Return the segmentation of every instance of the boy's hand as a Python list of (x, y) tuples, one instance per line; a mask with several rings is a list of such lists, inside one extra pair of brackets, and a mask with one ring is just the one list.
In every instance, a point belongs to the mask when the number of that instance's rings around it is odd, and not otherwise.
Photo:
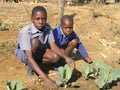
[(47, 88), (51, 90), (56, 90), (58, 87), (57, 86), (51, 79), (47, 78), (48, 79), (44, 80), (44, 83)]
[(75, 68), (75, 64), (74, 60), (68, 57), (68, 58), (65, 59), (67, 64), (73, 69)]
[(92, 59), (91, 58), (87, 56), (87, 57), (84, 58), (86, 62), (90, 64), (93, 63)]

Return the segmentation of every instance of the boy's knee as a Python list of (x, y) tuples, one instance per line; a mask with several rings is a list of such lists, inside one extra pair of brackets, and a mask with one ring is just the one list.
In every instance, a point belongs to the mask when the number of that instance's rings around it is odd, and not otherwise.
[(70, 45), (75, 47), (77, 45), (77, 41), (78, 40), (74, 39), (70, 41), (69, 44)]
[(53, 54), (52, 56), (53, 60), (53, 63), (56, 63), (59, 59), (60, 58), (57, 54)]

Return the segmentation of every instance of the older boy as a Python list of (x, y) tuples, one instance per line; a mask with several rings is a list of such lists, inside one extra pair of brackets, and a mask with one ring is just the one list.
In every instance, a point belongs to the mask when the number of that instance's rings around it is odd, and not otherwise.
[(37, 6), (33, 8), (32, 13), (31, 20), (32, 22), (28, 25), (23, 28), (20, 32), (18, 38), (17, 46), (16, 51), (16, 55), (20, 60), (28, 65), (28, 72), (32, 72), (30, 71), (32, 70), (38, 74), (43, 80), (45, 84), (45, 86), (51, 89), (56, 89), (57, 87), (55, 83), (50, 79), (47, 76), (41, 69), (38, 64), (39, 62), (44, 63), (54, 63), (58, 61), (59, 57), (59, 56), (65, 59), (65, 61), (72, 67), (70, 68), (74, 68), (74, 63), (72, 59), (67, 56), (56, 46), (53, 34), (51, 30), (51, 27), (46, 23), (47, 19), (47, 12), (45, 8), (41, 6)]
[(61, 25), (57, 27), (54, 29), (53, 28), (53, 33), (55, 40), (56, 43), (58, 47), (60, 47), (64, 53), (67, 55), (71, 53), (69, 52), (72, 52), (74, 48), (77, 48), (79, 52), (85, 61), (89, 63), (92, 63), (92, 59), (89, 57), (87, 52), (82, 44), (79, 39), (79, 38), (73, 30), (73, 26), (74, 22), (73, 24), (73, 19), (72, 17), (68, 15), (64, 15), (61, 19)]

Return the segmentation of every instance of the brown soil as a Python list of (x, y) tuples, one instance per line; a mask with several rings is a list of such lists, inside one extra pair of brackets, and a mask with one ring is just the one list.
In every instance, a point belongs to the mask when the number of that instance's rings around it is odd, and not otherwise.
[[(104, 61), (112, 67), (114, 68), (116, 67), (120, 67), (120, 64), (118, 64), (118, 60), (120, 56), (120, 15), (120, 5), (118, 4), (100, 5), (88, 4), (90, 5), (76, 6), (67, 6), (66, 5), (64, 14), (76, 14), (74, 17), (74, 29), (75, 31), (78, 35), (86, 48), (88, 52), (90, 57), (94, 60)], [(29, 23), (30, 21), (30, 16), (31, 10), (34, 6), (39, 5), (44, 5), (48, 12), (48, 23), (50, 23), (53, 28), (57, 26), (58, 18), (58, 4), (56, 3), (38, 3), (40, 4), (27, 3), (22, 3), (17, 4), (11, 3), (0, 3), (0, 22), (2, 22), (6, 24), (7, 28), (10, 30), (0, 31), (0, 90), (6, 90), (6, 81), (8, 80), (12, 80), (10, 81), (17, 79), (22, 80), (24, 87), (29, 88), (36, 90), (46, 90), (46, 88), (41, 84), (43, 83), (39, 81), (29, 82), (26, 79), (26, 66), (17, 59), (14, 54), (15, 47), (15, 43), (16, 43), (20, 25), (19, 27), (17, 24), (19, 23), (23, 26)], [(59, 90), (88, 90), (99, 90), (99, 89), (95, 84), (94, 80), (87, 80), (86, 82), (85, 78), (81, 77), (77, 80), (77, 83), (78, 87), (74, 88), (69, 88), (65, 89), (63, 88), (59, 88)], [(79, 72), (82, 72), (81, 64), (82, 60), (77, 60), (76, 63), (76, 67)], [(120, 86), (120, 84), (118, 81), (117, 85), (112, 87), (111, 90), (119, 90)], [(56, 80), (56, 76), (50, 76), (51, 80)], [(50, 70), (49, 74), (55, 71)]]

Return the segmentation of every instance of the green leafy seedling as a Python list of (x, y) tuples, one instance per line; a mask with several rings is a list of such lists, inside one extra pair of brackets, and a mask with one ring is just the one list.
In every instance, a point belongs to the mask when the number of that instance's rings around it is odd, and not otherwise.
[(16, 24), (16, 28), (21, 29), (23, 26), (19, 23), (21, 22), (17, 22)]
[(120, 68), (117, 68), (113, 69), (108, 65), (104, 62), (100, 61), (102, 62), (94, 62), (90, 65), (84, 62), (82, 63), (82, 67), (85, 73), (85, 75), (87, 78), (91, 77), (91, 76), (95, 78), (95, 82), (98, 87), (103, 89), (106, 90), (106, 89), (112, 82), (118, 80), (116, 79), (120, 78)]
[(83, 77), (84, 76), (87, 80), (89, 77), (95, 78), (99, 75), (100, 71), (99, 73), (100, 68), (98, 66), (97, 68), (98, 64), (97, 62), (92, 63), (91, 65), (83, 61), (82, 63), (82, 67), (84, 71)]
[(12, 81), (8, 81), (6, 82), (7, 88), (7, 90), (21, 90), (23, 88), (22, 83), (20, 80), (13, 80), (15, 81), (10, 82)]
[(70, 84), (69, 81), (72, 75), (72, 70), (67, 63), (65, 66), (60, 66), (58, 69), (58, 73), (57, 71), (58, 78), (59, 78), (56, 82), (57, 85), (59, 86), (63, 85), (66, 89)]
[(4, 30), (5, 28), (5, 24), (1, 22), (0, 23), (0, 30)]

